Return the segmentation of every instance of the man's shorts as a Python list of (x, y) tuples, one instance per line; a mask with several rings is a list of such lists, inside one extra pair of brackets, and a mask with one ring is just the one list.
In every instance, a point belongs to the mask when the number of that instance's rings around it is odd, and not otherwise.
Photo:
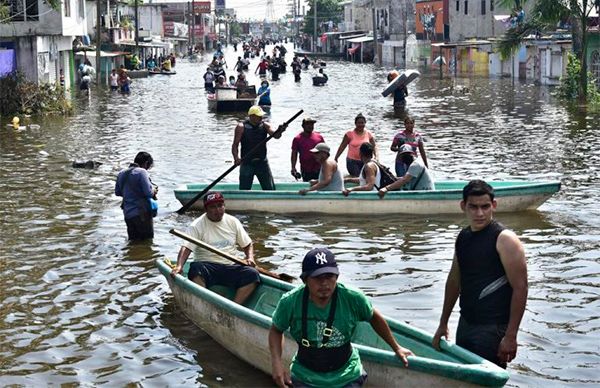
[(506, 368), (506, 362), (501, 362), (497, 356), (499, 345), (506, 332), (507, 324), (473, 324), (469, 323), (461, 316), (456, 334), (456, 344), (494, 363), (503, 368)]
[(196, 276), (202, 277), (207, 288), (217, 285), (231, 287), (236, 289), (252, 283), (260, 283), (259, 272), (253, 267), (235, 264), (231, 265), (224, 264), (205, 261), (191, 262), (188, 274), (188, 278), (193, 281)]

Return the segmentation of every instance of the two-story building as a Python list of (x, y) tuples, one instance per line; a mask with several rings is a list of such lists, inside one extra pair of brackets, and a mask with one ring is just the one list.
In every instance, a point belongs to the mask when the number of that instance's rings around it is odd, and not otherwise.
[(20, 70), (31, 81), (41, 83), (47, 82), (52, 83), (59, 82), (62, 72), (67, 89), (75, 83), (75, 63), (73, 55), (73, 43), (76, 37), (86, 36), (86, 12), (84, 0), (63, 0), (58, 9), (54, 10), (44, 0), (4, 0), (9, 7), (10, 22), (0, 24), (0, 49), (12, 50), (14, 54), (13, 70)]

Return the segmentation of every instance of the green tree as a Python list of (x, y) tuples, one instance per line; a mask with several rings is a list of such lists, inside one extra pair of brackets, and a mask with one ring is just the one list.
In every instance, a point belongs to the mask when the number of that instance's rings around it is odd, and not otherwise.
[(240, 24), (236, 21), (232, 21), (229, 26), (229, 30), (231, 37), (239, 37), (241, 34), (242, 36), (242, 28)]
[(313, 0), (309, 0), (309, 9), (305, 15), (303, 32), (313, 35), (314, 31), (314, 5), (316, 1), (317, 5), (317, 33), (321, 33), (318, 25), (322, 22), (327, 22), (331, 20), (336, 24), (340, 22), (342, 18), (342, 7), (340, 4), (340, 0)]
[[(588, 87), (587, 54), (588, 19), (594, 7), (598, 5), (598, 0), (529, 0), (535, 2), (529, 16), (522, 22), (508, 29), (500, 44), (500, 52), (505, 59), (517, 50), (524, 38), (530, 34), (545, 31), (554, 31), (559, 22), (568, 23), (571, 27), (573, 52), (580, 64), (578, 84), (578, 98), (583, 103), (587, 102)], [(518, 9), (528, 0), (496, 0), (497, 4), (510, 8)]]

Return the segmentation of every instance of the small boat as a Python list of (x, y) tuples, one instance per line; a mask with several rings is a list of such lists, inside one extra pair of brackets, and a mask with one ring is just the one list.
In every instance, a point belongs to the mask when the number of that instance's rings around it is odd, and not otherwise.
[(150, 75), (175, 75), (176, 73), (176, 71), (172, 71), (156, 70), (149, 70), (148, 73)]
[[(486, 360), (458, 346), (441, 340), (441, 352), (431, 347), (432, 335), (396, 320), (386, 318), (391, 330), (400, 344), (412, 350), (416, 356), (410, 357), (407, 369), (384, 342), (380, 339), (367, 322), (360, 323), (352, 340), (353, 346), (358, 349), (364, 367), (368, 374), (369, 386), (386, 387), (402, 386), (407, 387), (440, 387), (503, 386), (510, 376), (506, 371)], [(223, 347), (241, 359), (267, 374), (271, 374), (271, 366), (268, 339), (268, 332), (271, 325), (271, 316), (281, 296), (293, 288), (292, 284), (261, 275), (261, 283), (243, 306), (232, 301), (235, 290), (219, 286), (206, 289), (188, 280), (186, 275), (189, 267), (186, 263), (183, 273), (173, 278), (170, 274), (173, 263), (158, 259), (156, 264), (160, 272), (165, 276), (177, 303), (187, 317)], [(283, 355), (284, 365), (288, 365), (297, 348), (295, 341), (287, 333)]]
[(257, 96), (255, 86), (249, 86), (245, 88), (223, 88), (219, 87), (215, 88), (215, 93), (207, 95), (208, 105), (209, 108), (218, 111), (246, 111), (255, 104)]
[(128, 70), (127, 73), (128, 76), (133, 79), (138, 78), (144, 78), (148, 77), (149, 73), (150, 72), (146, 69), (141, 69), (139, 70)]
[[(258, 184), (253, 185), (252, 190), (239, 190), (237, 183), (218, 184), (212, 189), (222, 192), (226, 199), (228, 210), (241, 211), (255, 211), (286, 214), (295, 213), (318, 213), (348, 215), (435, 214), (461, 214), (459, 203), (462, 199), (462, 188), (468, 183), (464, 181), (435, 181), (436, 191), (389, 191), (383, 199), (379, 198), (377, 192), (352, 192), (347, 198), (340, 192), (310, 192), (302, 196), (297, 191), (307, 187), (307, 183), (276, 183), (276, 191), (263, 191)], [(499, 212), (512, 212), (536, 209), (555, 193), (560, 190), (560, 181), (488, 181), (494, 188)], [(175, 189), (175, 196), (184, 205), (207, 186), (206, 184), (186, 184)], [(196, 201), (191, 208), (201, 210), (203, 201)]]
[(313, 86), (323, 86), (327, 83), (328, 79), (327, 77), (319, 76), (313, 76), (312, 78)]

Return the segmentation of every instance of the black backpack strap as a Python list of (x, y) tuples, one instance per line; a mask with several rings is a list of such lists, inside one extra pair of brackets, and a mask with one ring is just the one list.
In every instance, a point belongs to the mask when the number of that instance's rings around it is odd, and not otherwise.
[[(332, 328), (336, 310), (337, 304), (338, 289), (337, 284), (332, 296), (332, 300), (326, 326), (323, 333), (322, 346), (326, 344), (330, 338), (332, 334)], [(310, 343), (307, 337), (307, 316), (309, 293), (308, 287), (305, 286), (303, 294), (301, 323), (302, 325), (302, 335), (301, 344), (306, 347), (310, 347)]]

